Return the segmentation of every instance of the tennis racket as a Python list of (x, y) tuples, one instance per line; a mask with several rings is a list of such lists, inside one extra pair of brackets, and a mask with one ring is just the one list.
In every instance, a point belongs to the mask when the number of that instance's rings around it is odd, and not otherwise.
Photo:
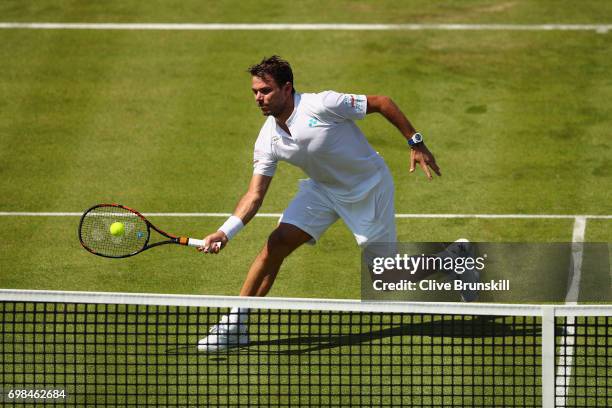
[[(109, 258), (124, 258), (133, 256), (153, 247), (169, 244), (175, 244), (196, 247), (203, 246), (204, 240), (185, 237), (178, 237), (163, 231), (155, 226), (140, 213), (128, 207), (117, 204), (98, 204), (85, 211), (80, 220), (79, 227), (79, 237), (81, 245), (88, 251), (96, 255)], [(119, 226), (123, 231), (114, 235), (111, 231), (111, 224), (120, 223), (124, 226)], [(151, 239), (152, 230), (161, 235), (162, 239), (155, 242)]]

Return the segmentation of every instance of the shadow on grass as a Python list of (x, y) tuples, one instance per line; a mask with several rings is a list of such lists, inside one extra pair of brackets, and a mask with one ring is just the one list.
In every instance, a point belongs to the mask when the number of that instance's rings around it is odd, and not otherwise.
[[(494, 338), (508, 337), (531, 338), (541, 336), (540, 323), (526, 323), (510, 324), (494, 321), (498, 316), (478, 316), (469, 320), (444, 320), (398, 325), (378, 330), (356, 333), (349, 333), (297, 334), (273, 339), (259, 340), (252, 340), (247, 346), (230, 348), (214, 354), (199, 353), (195, 346), (184, 346), (166, 350), (168, 354), (196, 354), (212, 356), (219, 356), (236, 354), (277, 355), (298, 355), (317, 352), (345, 346), (361, 345), (378, 347), (383, 339), (388, 339), (383, 345), (387, 347), (404, 347), (413, 345), (422, 347), (433, 346), (454, 346), (471, 345), (475, 346), (504, 345), (483, 340)], [(406, 336), (423, 336), (433, 338), (427, 341), (404, 339), (396, 341), (392, 338)], [(471, 339), (473, 341), (446, 342), (442, 339), (459, 339)], [(557, 327), (556, 334), (561, 335), (563, 330)], [(532, 345), (531, 341), (525, 341), (525, 345)]]

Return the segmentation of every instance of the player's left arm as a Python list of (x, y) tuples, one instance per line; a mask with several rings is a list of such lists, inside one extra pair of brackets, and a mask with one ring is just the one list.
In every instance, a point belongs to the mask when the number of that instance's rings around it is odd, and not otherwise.
[[(389, 96), (367, 95), (367, 114), (376, 112), (382, 115), (399, 130), (407, 141), (417, 132), (405, 115)], [(426, 146), (424, 142), (411, 146), (410, 152), (410, 172), (414, 172), (417, 161), (429, 179), (432, 179), (430, 168), (439, 176), (442, 175), (433, 155)]]

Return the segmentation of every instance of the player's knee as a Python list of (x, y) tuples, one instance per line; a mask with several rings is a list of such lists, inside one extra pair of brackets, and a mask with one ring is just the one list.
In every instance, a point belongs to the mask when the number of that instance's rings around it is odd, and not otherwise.
[(289, 237), (287, 233), (279, 229), (277, 229), (272, 232), (268, 238), (266, 246), (270, 255), (278, 257), (283, 257), (287, 256), (290, 252), (290, 248)]
[(279, 227), (270, 234), (267, 241), (266, 248), (269, 256), (283, 258), (287, 256), (302, 243), (296, 239), (295, 235), (287, 228)]

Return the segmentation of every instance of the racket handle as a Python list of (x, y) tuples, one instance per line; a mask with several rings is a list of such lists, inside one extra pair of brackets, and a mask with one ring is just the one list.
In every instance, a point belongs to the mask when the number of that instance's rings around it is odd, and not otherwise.
[[(204, 240), (191, 238), (187, 238), (187, 242), (186, 245), (193, 247), (200, 247), (204, 245)], [(212, 244), (220, 248), (221, 244), (220, 242), (215, 242), (216, 243)]]
[(200, 247), (204, 245), (204, 240), (191, 238), (189, 238), (187, 239), (187, 243), (186, 245), (193, 247)]

